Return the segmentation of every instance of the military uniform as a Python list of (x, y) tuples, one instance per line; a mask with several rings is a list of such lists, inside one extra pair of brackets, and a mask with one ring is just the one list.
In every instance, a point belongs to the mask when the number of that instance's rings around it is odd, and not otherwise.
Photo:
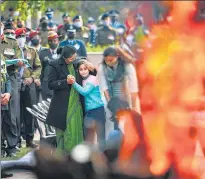
[(27, 78), (39, 79), (41, 71), (41, 65), (39, 57), (37, 51), (32, 47), (27, 46), (25, 45), (23, 49), (24, 57), (24, 58), (28, 60), (28, 61), (31, 66), (31, 68), (24, 68), (24, 70), (22, 74), (22, 82), (20, 95), (21, 109), (21, 121), (23, 122), (25, 129), (23, 130), (25, 130), (23, 135), (25, 135), (27, 144), (28, 144), (33, 141), (35, 127), (34, 129), (34, 121), (33, 117), (26, 109), (26, 107), (28, 107), (32, 108), (33, 105), (37, 103), (36, 92), (35, 84), (33, 81), (30, 85), (26, 85), (23, 83), (23, 79), (24, 80)]
[[(13, 135), (12, 131), (10, 130), (11, 128), (11, 123), (9, 110), (9, 106), (7, 105), (1, 105), (1, 124), (2, 128), (1, 135), (1, 156), (4, 157), (5, 155), (6, 149), (9, 155), (10, 155), (12, 151), (13, 149), (14, 151), (13, 142), (13, 138), (16, 139), (16, 136), (13, 137)], [(7, 73), (5, 60), (2, 54), (1, 55), (1, 94), (8, 93), (12, 94), (11, 93), (12, 88), (11, 87), (11, 83), (9, 79), (9, 77)], [(5, 140), (7, 143), (7, 150), (6, 147)]]
[(104, 46), (107, 45), (113, 45), (115, 43), (116, 37), (116, 33), (113, 29), (112, 31), (108, 26), (103, 26), (99, 28), (98, 27), (96, 34), (96, 45)]
[(82, 28), (75, 28), (76, 30), (76, 34), (75, 38), (81, 40), (85, 42), (83, 43), (87, 44), (89, 41), (89, 29), (88, 28), (83, 26)]
[[(16, 65), (11, 65), (7, 67), (7, 70), (9, 77), (11, 83), (12, 91), (11, 93), (12, 97), (9, 103), (9, 113), (7, 121), (11, 124), (6, 127), (11, 128), (6, 130), (11, 133), (10, 137), (9, 141), (10, 140), (9, 144), (8, 144), (10, 148), (15, 148), (16, 144), (17, 146), (18, 140), (18, 116), (17, 116), (20, 110), (19, 105), (18, 88), (17, 77), (17, 73), (16, 73), (19, 67)], [(1, 49), (2, 58), (4, 58), (4, 60), (19, 58), (21, 57), (21, 52), (17, 42), (16, 39), (12, 39), (14, 38), (4, 36), (2, 40)]]

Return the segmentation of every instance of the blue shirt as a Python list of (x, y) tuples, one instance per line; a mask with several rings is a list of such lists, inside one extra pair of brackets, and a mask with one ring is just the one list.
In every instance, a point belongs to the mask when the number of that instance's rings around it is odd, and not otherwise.
[(104, 106), (104, 104), (101, 97), (99, 85), (96, 77), (92, 75), (90, 75), (87, 80), (83, 80), (83, 86), (81, 86), (77, 83), (75, 82), (73, 85), (73, 86), (79, 93), (85, 97), (85, 111), (87, 111), (98, 108)]
[(67, 40), (60, 42), (59, 46), (61, 47), (61, 46), (63, 47), (69, 45), (75, 47), (77, 51), (78, 56), (85, 57), (87, 57), (87, 53), (85, 45), (83, 41), (78, 39), (68, 40), (67, 38)]

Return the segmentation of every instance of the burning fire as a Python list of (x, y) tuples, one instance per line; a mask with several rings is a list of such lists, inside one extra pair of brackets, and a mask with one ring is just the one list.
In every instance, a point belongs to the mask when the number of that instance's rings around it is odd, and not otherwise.
[[(196, 1), (172, 1), (172, 9), (170, 15), (172, 20), (167, 23), (156, 25), (152, 28), (151, 35), (156, 38), (149, 39), (153, 47), (145, 49), (144, 59), (138, 70), (141, 88), (140, 90), (141, 96), (142, 115), (150, 149), (148, 154), (152, 161), (150, 169), (153, 173), (158, 175), (163, 173), (174, 164), (176, 175), (175, 179), (183, 179), (192, 176), (198, 176), (198, 173), (194, 169), (192, 164), (195, 153), (196, 143), (198, 139), (197, 131), (199, 128), (194, 119), (194, 112), (205, 109), (205, 104), (202, 99), (204, 95), (204, 85), (203, 83), (205, 75), (205, 24), (196, 22), (193, 17), (196, 10)], [(205, 128), (202, 136), (205, 138)]]

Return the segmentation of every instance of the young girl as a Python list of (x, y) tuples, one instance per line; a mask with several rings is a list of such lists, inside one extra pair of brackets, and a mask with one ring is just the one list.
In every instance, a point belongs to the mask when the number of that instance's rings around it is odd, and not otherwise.
[(86, 140), (91, 142), (93, 143), (94, 142), (95, 132), (97, 133), (97, 138), (100, 145), (100, 147), (104, 144), (105, 138), (105, 115), (104, 104), (102, 100), (99, 87), (99, 83), (96, 76), (90, 75), (89, 72), (90, 72), (87, 66), (87, 64), (86, 60), (82, 60), (84, 61), (79, 62), (77, 66), (80, 75), (83, 79), (83, 86), (82, 86), (75, 82), (73, 83), (73, 87), (82, 95), (85, 97), (85, 110), (86, 112), (84, 121), (86, 136)]

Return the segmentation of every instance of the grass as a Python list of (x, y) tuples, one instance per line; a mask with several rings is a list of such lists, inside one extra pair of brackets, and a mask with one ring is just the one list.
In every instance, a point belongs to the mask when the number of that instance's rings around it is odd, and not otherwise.
[(1, 158), (1, 160), (6, 161), (12, 160), (16, 160), (20, 159), (25, 156), (25, 155), (31, 151), (33, 150), (30, 148), (22, 147), (20, 150), (20, 152), (17, 152), (15, 157), (7, 157)]

